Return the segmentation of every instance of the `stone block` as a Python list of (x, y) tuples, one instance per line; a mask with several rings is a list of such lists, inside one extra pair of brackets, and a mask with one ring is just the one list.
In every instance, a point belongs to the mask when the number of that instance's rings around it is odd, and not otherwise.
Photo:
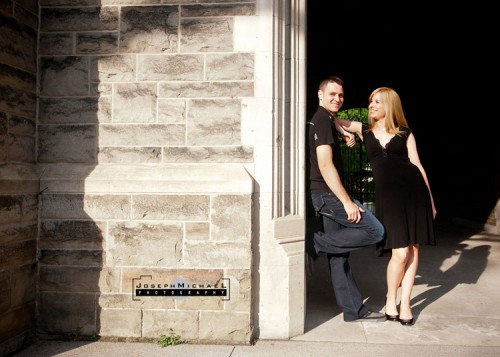
[(223, 312), (201, 311), (200, 313), (199, 330), (200, 340), (216, 341), (219, 343), (249, 343), (252, 336), (252, 326), (249, 313)]
[(39, 103), (39, 124), (92, 124), (100, 122), (105, 123), (111, 122), (111, 111), (112, 105), (110, 97), (101, 97), (97, 98), (87, 97), (81, 98), (40, 98)]
[(6, 270), (4, 271), (0, 271), (0, 314), (2, 315), (6, 313), (12, 307), (11, 300), (11, 292), (12, 286), (10, 270)]
[(250, 242), (251, 238), (252, 212), (252, 201), (250, 195), (219, 195), (213, 197), (211, 201), (211, 215), (210, 219), (211, 225), (211, 241), (217, 241), (246, 242)]
[(1, 110), (22, 116), (32, 118), (34, 118), (36, 114), (36, 94), (32, 93), (16, 88), (8, 86), (4, 86), (0, 84), (0, 110)]
[(226, 272), (226, 277), (230, 279), (230, 293), (229, 300), (225, 302), (224, 309), (225, 311), (244, 312), (249, 312), (252, 308), (252, 275), (250, 269), (228, 269)]
[[(200, 165), (178, 164), (158, 165), (103, 165), (69, 164), (39, 164), (38, 168), (41, 173), (40, 185), (44, 190), (42, 198), (50, 193), (58, 193), (63, 192), (80, 194), (84, 190), (90, 193), (114, 194), (121, 193), (129, 197), (130, 193), (167, 194), (177, 194), (182, 195), (201, 194), (205, 195), (222, 192), (228, 194), (234, 193), (239, 194), (253, 192), (253, 180), (242, 165), (212, 165), (208, 164)], [(88, 214), (82, 214), (80, 218), (88, 217)], [(67, 211), (63, 210), (62, 215)], [(58, 218), (56, 215), (51, 218)]]
[(128, 82), (136, 80), (136, 55), (110, 55), (108, 56), (91, 57), (90, 68), (90, 77), (92, 81), (99, 82)]
[(204, 221), (208, 220), (209, 214), (209, 207), (210, 197), (207, 195), (134, 195), (131, 218), (133, 219), (162, 220), (195, 221)]
[[(68, 7), (75, 4), (75, 0), (43, 0), (39, 0), (41, 7)], [(76, 0), (78, 2), (78, 6), (94, 6), (99, 4), (104, 5), (109, 5), (114, 3), (112, 2), (127, 2), (131, 0)]]
[[(28, 26), (33, 29), (36, 30), (38, 29), (38, 8), (36, 7), (30, 11), (27, 9), (22, 7), (20, 3), (20, 1), (16, 1), (15, 6), (15, 17), (18, 22), (24, 25)], [(36, 2), (31, 2), (36, 4)]]
[(35, 308), (35, 302), (30, 303), (19, 306), (15, 309), (13, 309), (2, 315), (2, 322), (0, 325), (0, 342), (4, 342), (29, 330), (35, 328), (35, 317), (36, 313)]
[(240, 3), (236, 4), (207, 4), (185, 5), (181, 7), (181, 17), (206, 17), (229, 16), (248, 16), (255, 15), (255, 3)]
[(2, 79), (0, 88), (4, 88), (1, 90), (6, 90), (5, 88), (10, 88), (18, 90), (32, 93), (36, 93), (36, 74), (28, 72), (0, 63), (0, 76)]
[[(17, 163), (10, 164), (4, 164), (0, 166), (0, 195), (5, 195), (9, 197), (21, 194), (29, 194), (27, 195), (37, 194), (40, 190), (39, 176), (33, 165)], [(0, 220), (0, 223), (9, 223), (8, 219), (4, 221)], [(0, 218), (4, 212), (0, 207)]]
[(105, 252), (102, 250), (80, 250), (76, 251), (72, 250), (48, 249), (39, 250), (39, 262), (48, 265), (80, 265), (88, 267), (100, 267), (104, 265), (105, 261)]
[(193, 19), (181, 19), (181, 23), (180, 27), (181, 35), (180, 51), (185, 53), (202, 52), (231, 52), (233, 49), (233, 18), (195, 18)]
[(38, 230), (38, 225), (36, 221), (32, 221), (30, 222), (25, 222), (10, 224), (4, 224), (0, 223), (0, 233), (2, 244), (6, 244), (10, 243), (36, 239)]
[(204, 79), (204, 59), (203, 55), (171, 54), (169, 55), (157, 55), (141, 56), (138, 61), (139, 62), (138, 79), (141, 81), (199, 81)]
[(100, 32), (98, 33), (81, 33), (76, 35), (76, 54), (107, 54), (116, 53), (118, 50), (118, 34), (115, 32), (107, 32), (102, 33)]
[(157, 147), (104, 147), (99, 150), (98, 157), (98, 162), (101, 163), (126, 164), (157, 164), (161, 163), (161, 148)]
[(30, 240), (2, 245), (0, 247), (0, 269), (3, 270), (12, 269), (13, 267), (26, 265), (34, 263), (36, 260), (36, 241), (34, 239)]
[(154, 309), (171, 310), (175, 309), (175, 299), (171, 297), (157, 297), (139, 298), (133, 299), (133, 292), (130, 290), (123, 293), (106, 293), (100, 294), (98, 303), (101, 308), (126, 309), (141, 309), (144, 311), (150, 309)]
[(11, 272), (11, 298), (14, 306), (18, 306), (26, 304), (34, 304), (36, 299), (37, 273), (37, 263), (33, 263), (18, 267)]
[(2, 49), (0, 52), (0, 63), (34, 74), (36, 73), (36, 60), (37, 38), (36, 30), (20, 23), (14, 19), (4, 16), (1, 17), (2, 25), (0, 28), (0, 48)]
[[(41, 20), (40, 31), (45, 32), (86, 31), (114, 31), (118, 30), (119, 8), (115, 6), (104, 6), (100, 7), (79, 7), (53, 8), (41, 7)], [(74, 5), (73, 1), (72, 3), (67, 5)]]
[(105, 308), (100, 311), (99, 328), (98, 335), (103, 336), (137, 337), (142, 337), (142, 311), (139, 309), (107, 309)]
[(64, 162), (69, 163), (96, 163), (96, 154), (97, 129), (95, 125), (71, 125), (38, 125), (39, 134), (38, 151), (38, 161), (42, 163)]
[(186, 120), (186, 101), (183, 99), (158, 99), (158, 122), (162, 123), (173, 124), (185, 124)]
[(74, 55), (73, 46), (73, 35), (70, 33), (40, 33), (39, 48), (39, 55)]
[[(191, 0), (98, 0), (101, 5), (154, 5), (161, 4), (163, 5), (168, 4), (172, 4), (177, 5)], [(90, 1), (88, 0), (83, 0), (86, 1)], [(67, 1), (69, 0), (64, 0)]]
[(185, 235), (186, 239), (191, 240), (209, 240), (210, 236), (210, 226), (208, 222), (186, 222), (185, 225)]
[(35, 137), (20, 135), (9, 135), (8, 150), (8, 155), (9, 161), (16, 162), (35, 163)]
[(120, 52), (125, 53), (154, 53), (177, 52), (178, 40), (179, 6), (127, 6), (121, 8), (120, 35)]
[(118, 123), (152, 123), (156, 122), (157, 114), (156, 110), (157, 104), (157, 85), (154, 83), (127, 83), (123, 84), (116, 84), (113, 99), (113, 122)]
[(236, 266), (244, 268), (250, 268), (252, 254), (250, 243), (245, 244), (241, 243), (237, 243), (194, 241), (185, 241), (183, 252), (184, 264), (187, 267), (212, 268), (216, 268), (221, 267), (228, 268)]
[(175, 334), (186, 340), (199, 340), (199, 330), (198, 311), (149, 311), (147, 310), (143, 312), (143, 319), (142, 328), (143, 337), (157, 339), (162, 335), (169, 336), (171, 331)]
[(41, 218), (46, 219), (87, 219), (91, 218), (96, 219), (130, 219), (130, 197), (127, 195), (115, 195), (111, 194), (105, 195), (94, 195), (90, 194), (86, 195), (76, 194), (51, 194), (47, 193), (42, 195), (42, 203)]
[(104, 124), (99, 126), (99, 147), (112, 146), (144, 146), (148, 147), (155, 146), (185, 145), (185, 125), (173, 124), (111, 124)]
[(43, 96), (84, 96), (88, 94), (89, 84), (88, 86), (89, 72), (89, 61), (88, 57), (76, 56), (60, 56), (56, 57), (40, 57), (40, 94)]
[(2, 112), (0, 112), (0, 134), (4, 139), (3, 138), (4, 142), (7, 134), (8, 134), (9, 130), (9, 118), (6, 113)]
[(38, 310), (39, 312), (38, 317), (37, 332), (40, 334), (62, 334), (67, 335), (71, 334), (80, 335), (90, 335), (97, 332), (97, 326), (96, 317), (99, 313), (96, 309), (96, 294), (87, 293), (64, 293), (40, 291), (38, 297), (39, 305)]
[(223, 82), (163, 82), (159, 83), (159, 98), (200, 98), (223, 97), (235, 98), (240, 97), (252, 97), (254, 94), (254, 86), (253, 82), (247, 81), (227, 81)]
[(7, 135), (0, 135), (0, 162), (8, 162), (8, 142)]
[(26, 10), (32, 13), (33, 14), (38, 14), (38, 1), (36, 0), (16, 0), (16, 3), (18, 7), (21, 7)]
[(253, 147), (233, 146), (224, 146), (222, 147), (164, 147), (163, 150), (162, 161), (165, 163), (175, 163), (179, 162), (190, 163), (230, 163), (234, 162), (247, 163), (253, 162)]
[(0, 195), (0, 221), (4, 224), (12, 223), (31, 222), (37, 220), (38, 212), (38, 198), (34, 195)]
[(207, 297), (203, 296), (195, 296), (191, 297), (179, 298), (175, 299), (176, 305), (176, 309), (186, 311), (193, 310), (197, 311), (202, 310), (224, 310), (224, 299), (220, 296), (211, 296)]
[(231, 53), (229, 54), (213, 54), (207, 55), (206, 62), (206, 80), (254, 80), (255, 58), (255, 53)]
[(44, 292), (48, 291), (69, 293), (114, 292), (120, 292), (120, 273), (119, 269), (106, 268), (100, 267), (76, 266), (50, 266), (42, 265), (39, 269), (39, 291)]
[(107, 265), (115, 267), (120, 266), (147, 266), (149, 267), (160, 266), (173, 268), (180, 265), (182, 254), (182, 250), (183, 228), (181, 223), (145, 222), (126, 221), (122, 222), (109, 222), (107, 245)]
[[(13, 115), (9, 121), (9, 133), (15, 135), (20, 135), (35, 136), (36, 128), (34, 120), (29, 118)], [(1, 128), (0, 131), (1, 133)]]
[(90, 86), (90, 96), (94, 96), (98, 97), (103, 98), (103, 96), (111, 96), (112, 94), (112, 84), (110, 83), (91, 83)]
[(198, 146), (211, 145), (239, 145), (241, 137), (241, 102), (237, 99), (215, 99), (199, 100), (193, 99), (188, 101), (187, 136), (188, 145)]
[(86, 220), (42, 220), (40, 227), (40, 233), (38, 243), (38, 249), (63, 249), (86, 250), (101, 250), (105, 248), (105, 238), (107, 223), (102, 221)]

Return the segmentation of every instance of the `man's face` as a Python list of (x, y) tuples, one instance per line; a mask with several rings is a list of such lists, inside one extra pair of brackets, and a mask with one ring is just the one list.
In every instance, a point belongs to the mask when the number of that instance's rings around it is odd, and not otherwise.
[(319, 90), (318, 93), (319, 101), (319, 105), (323, 107), (331, 113), (337, 113), (343, 105), (344, 101), (344, 94), (343, 87), (334, 82), (330, 82), (325, 86), (323, 90)]

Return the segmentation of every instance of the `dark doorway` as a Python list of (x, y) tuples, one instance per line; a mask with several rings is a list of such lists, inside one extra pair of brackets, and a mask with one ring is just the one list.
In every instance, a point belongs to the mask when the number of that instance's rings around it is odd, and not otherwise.
[[(366, 3), (358, 1), (307, 1), (307, 118), (311, 117), (317, 107), (318, 82), (326, 75), (337, 75), (345, 81), (346, 100), (343, 109), (367, 107), (369, 94), (377, 87), (386, 86), (394, 88), (401, 96), (408, 121), (414, 132), (421, 161), (428, 175), (436, 204), (438, 222), (453, 218), (479, 225), (496, 223), (492, 216), (500, 194), (500, 146), (496, 139), (498, 123), (495, 92), (496, 81), (492, 81), (498, 71), (493, 52), (498, 41), (492, 26), (498, 21), (492, 18), (496, 12), (491, 7), (479, 3), (459, 5), (455, 3), (438, 9), (436, 2), (424, 1), (415, 2), (378, 2)], [(332, 301), (333, 294), (326, 260), (324, 256), (315, 261), (307, 260), (307, 307), (306, 332), (329, 321), (333, 329), (341, 311)], [(386, 257), (377, 257), (374, 249), (365, 249), (353, 254), (351, 261), (361, 289), (369, 298), (368, 305), (378, 309), (384, 307)], [(422, 266), (440, 266), (440, 257), (422, 255)], [(309, 205), (307, 219), (309, 234), (319, 226)], [(448, 239), (460, 242), (466, 229), (460, 228)], [(438, 246), (446, 247), (449, 243), (438, 231)], [(455, 254), (455, 245), (449, 250)]]
[(495, 71), (493, 64), (494, 33), (492, 15), (494, 11), (478, 4), (461, 8), (454, 3), (453, 9), (436, 9), (435, 3), (425, 1), (413, 2), (388, 2), (364, 3), (357, 1), (331, 1), (325, 2), (307, 1), (307, 116), (311, 116), (317, 105), (317, 87), (321, 78), (327, 75), (338, 75), (346, 82), (344, 109), (366, 107), (371, 91), (380, 86), (393, 87), (401, 96), (407, 118), (417, 140), (419, 154), (430, 181), (438, 212), (438, 218), (457, 217), (480, 223), (492, 223), (493, 209), (499, 197), (500, 153), (494, 135), (497, 127), (496, 109), (487, 111), (489, 94), (486, 84)]

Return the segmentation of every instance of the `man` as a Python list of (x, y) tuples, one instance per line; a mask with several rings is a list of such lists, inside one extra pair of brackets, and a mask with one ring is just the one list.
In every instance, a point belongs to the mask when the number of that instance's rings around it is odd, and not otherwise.
[(367, 208), (349, 195), (342, 182), (343, 166), (338, 131), (347, 136), (342, 127), (335, 123), (335, 116), (342, 106), (344, 101), (344, 83), (339, 77), (331, 76), (321, 81), (318, 92), (319, 106), (308, 127), (309, 131), (308, 135), (310, 156), (310, 187), (312, 203), (316, 213), (321, 216), (323, 225), (323, 232), (315, 232), (313, 238), (315, 253), (326, 252), (330, 267), (331, 278), (337, 303), (342, 310), (344, 321), (385, 321), (385, 315), (368, 309), (364, 304), (350, 267), (348, 259), (351, 251), (375, 244), (383, 240), (384, 234), (384, 227)]

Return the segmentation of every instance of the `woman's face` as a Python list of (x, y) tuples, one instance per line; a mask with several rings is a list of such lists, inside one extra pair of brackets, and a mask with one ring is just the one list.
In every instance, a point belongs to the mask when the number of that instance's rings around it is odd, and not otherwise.
[(383, 119), (385, 116), (385, 110), (383, 104), (381, 100), (380, 93), (376, 93), (372, 98), (369, 104), (368, 110), (368, 114), (372, 119), (377, 120)]

